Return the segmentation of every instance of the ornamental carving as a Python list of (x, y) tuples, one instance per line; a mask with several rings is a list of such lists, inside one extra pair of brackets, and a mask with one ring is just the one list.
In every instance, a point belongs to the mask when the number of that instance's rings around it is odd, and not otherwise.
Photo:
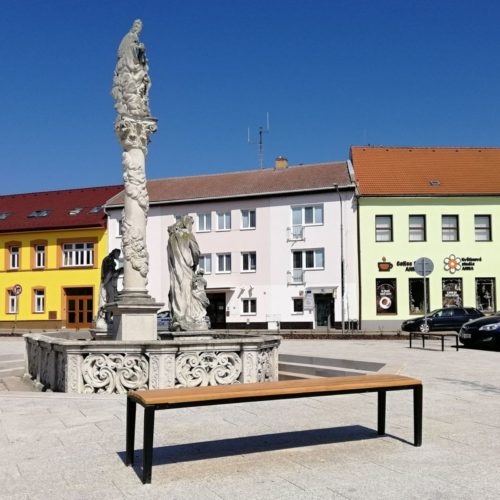
[(190, 387), (214, 385), (223, 385), (237, 383), (242, 370), (242, 364), (240, 356), (234, 352), (193, 352), (191, 353), (184, 353), (176, 358), (176, 374), (177, 382), (176, 386), (186, 387)]
[(274, 380), (274, 362), (273, 349), (265, 349), (258, 352), (257, 359), (257, 382), (266, 382)]
[(83, 361), (81, 369), (84, 384), (83, 393), (116, 393), (123, 394), (130, 390), (143, 389), (147, 389), (149, 366), (146, 356), (139, 354), (89, 354)]
[(138, 162), (136, 156), (128, 152), (124, 152), (122, 156), (123, 174), (124, 185), (126, 194), (132, 199), (137, 202), (146, 216), (149, 206), (149, 198), (146, 186), (146, 182), (144, 170), (144, 159), (140, 158)]
[(146, 247), (144, 234), (140, 230), (139, 228), (133, 226), (125, 219), (123, 219), (123, 238), (122, 236), (123, 252), (124, 258), (130, 263), (133, 269), (140, 273), (143, 278), (146, 278), (149, 270), (149, 256)]

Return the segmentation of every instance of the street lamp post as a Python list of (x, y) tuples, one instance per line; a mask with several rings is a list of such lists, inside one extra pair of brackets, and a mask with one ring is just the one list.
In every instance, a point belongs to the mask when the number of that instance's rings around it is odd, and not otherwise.
[(339, 197), (340, 209), (340, 244), (341, 266), (341, 322), (342, 334), (344, 334), (344, 297), (345, 293), (344, 288), (344, 269), (343, 234), (343, 208), (342, 199), (338, 184), (333, 184)]

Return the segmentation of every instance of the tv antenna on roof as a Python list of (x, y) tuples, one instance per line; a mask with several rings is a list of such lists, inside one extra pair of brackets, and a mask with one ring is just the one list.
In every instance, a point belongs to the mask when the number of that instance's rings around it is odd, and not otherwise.
[(258, 155), (257, 153), (260, 168), (263, 169), (264, 156), (263, 135), (270, 132), (269, 117), (269, 111), (266, 114), (266, 128), (259, 126), (258, 135), (258, 140), (252, 141), (250, 137), (250, 127), (248, 127), (248, 144), (258, 144)]

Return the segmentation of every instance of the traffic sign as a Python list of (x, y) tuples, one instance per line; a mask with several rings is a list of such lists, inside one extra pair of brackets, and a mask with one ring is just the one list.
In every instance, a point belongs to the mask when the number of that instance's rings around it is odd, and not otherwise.
[(425, 257), (421, 257), (415, 261), (414, 266), (415, 271), (419, 276), (423, 276), (423, 277), (427, 276), (431, 274), (434, 268), (434, 265), (431, 259)]
[(17, 284), (12, 287), (12, 293), (17, 296), (18, 294), (19, 296), (22, 292), (22, 286), (19, 284)]

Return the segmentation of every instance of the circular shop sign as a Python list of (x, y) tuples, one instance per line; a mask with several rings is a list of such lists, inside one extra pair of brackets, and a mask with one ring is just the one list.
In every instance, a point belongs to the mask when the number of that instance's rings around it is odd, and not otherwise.
[(390, 298), (386, 296), (384, 297), (382, 297), (379, 301), (379, 306), (383, 309), (389, 309), (391, 306), (392, 302)]
[(19, 284), (17, 284), (13, 286), (12, 289), (13, 294), (16, 295), (16, 296), (21, 294), (22, 292), (22, 286)]

